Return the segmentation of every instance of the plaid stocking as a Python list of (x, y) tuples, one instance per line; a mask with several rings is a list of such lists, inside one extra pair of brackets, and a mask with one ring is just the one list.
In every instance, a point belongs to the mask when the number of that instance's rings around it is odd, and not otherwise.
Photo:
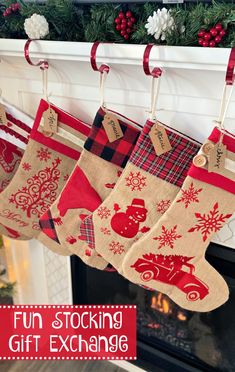
[(109, 194), (113, 188), (127, 162), (139, 135), (140, 131), (124, 121), (121, 115), (117, 115), (123, 134), (122, 138), (110, 143), (102, 124), (106, 112), (100, 107), (94, 120), (91, 131), (85, 143), (83, 151), (79, 160), (61, 194), (46, 213), (40, 218), (40, 225), (43, 231), (49, 237), (69, 249), (71, 253), (78, 255), (83, 261), (92, 266), (100, 265), (104, 267), (108, 264), (96, 252), (93, 248), (92, 241), (84, 242), (85, 238), (82, 233), (83, 229), (83, 221), (88, 214), (96, 209)]
[(225, 135), (222, 142), (227, 146), (227, 153), (225, 163), (225, 168), (220, 173), (208, 172), (207, 160), (210, 156), (212, 147), (219, 141), (220, 131), (215, 127), (207, 143), (202, 146), (201, 155), (197, 156), (180, 191), (168, 211), (154, 226), (148, 234), (132, 246), (125, 258), (122, 267), (125, 277), (136, 283), (147, 285), (166, 294), (181, 307), (195, 311), (210, 311), (223, 304), (228, 298), (229, 294), (227, 284), (214, 268), (205, 260), (205, 251), (214, 234), (220, 230), (224, 224), (232, 215), (235, 210), (235, 179), (234, 175), (235, 167), (235, 139)]
[[(34, 120), (17, 108), (11, 105), (2, 99), (0, 101), (5, 108), (6, 116), (8, 120), (7, 125), (1, 133), (2, 137), (4, 135), (6, 139), (0, 138), (0, 193), (9, 185), (17, 170), (24, 152), (24, 150), (18, 147), (10, 142), (14, 138), (16, 142), (20, 143), (23, 148), (28, 142), (28, 137), (30, 133)], [(28, 239), (26, 236), (12, 229), (0, 224), (0, 234), (7, 236), (14, 239), (22, 239), (20, 240)], [(12, 129), (12, 125), (19, 129), (19, 133), (14, 131)], [(20, 131), (23, 131), (24, 136), (20, 134)]]
[[(17, 228), (17, 231), (26, 235), (30, 238), (36, 237), (51, 249), (54, 250), (57, 244), (48, 239), (41, 235), (38, 221), (40, 217), (50, 206), (54, 202), (61, 190), (80, 155), (81, 148), (73, 143), (56, 134), (51, 137), (46, 137), (42, 132), (41, 121), (43, 113), (48, 109), (48, 102), (41, 100), (30, 136), (28, 144), (18, 169), (12, 181), (6, 189), (0, 194), (0, 222), (10, 228)], [(89, 127), (75, 118), (52, 105), (51, 106), (58, 114), (59, 128), (66, 130), (78, 140), (83, 138), (89, 133)], [(66, 249), (59, 246), (61, 250), (61, 254), (66, 253)]]
[(119, 181), (111, 194), (93, 214), (88, 221), (94, 225), (95, 241), (95, 248), (102, 256), (118, 270), (121, 270), (122, 262), (126, 253), (133, 243), (137, 241), (143, 234), (149, 231), (154, 222), (158, 220), (167, 209), (176, 195), (185, 178), (192, 159), (198, 150), (199, 146), (190, 139), (168, 129), (167, 132), (172, 149), (164, 154), (157, 156), (149, 136), (149, 133), (154, 123), (147, 121), (137, 143), (128, 163)]

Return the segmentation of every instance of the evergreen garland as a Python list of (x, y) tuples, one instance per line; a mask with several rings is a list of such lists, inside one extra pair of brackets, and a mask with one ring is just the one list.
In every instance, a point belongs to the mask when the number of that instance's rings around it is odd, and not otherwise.
[[(21, 8), (20, 10), (4, 17), (3, 14), (7, 7), (17, 0), (0, 1), (0, 38), (22, 38), (26, 40), (27, 36), (24, 31), (24, 21), (35, 13), (45, 16), (49, 24), (49, 34), (45, 39), (49, 40), (76, 41), (92, 42), (97, 40), (105, 42), (145, 44), (153, 42), (157, 44), (181, 46), (198, 46), (198, 31), (203, 28), (209, 29), (217, 23), (222, 23), (228, 32), (219, 45), (221, 47), (230, 47), (235, 46), (235, 1), (227, 3), (213, 1), (209, 4), (199, 2), (195, 4), (189, 3), (168, 6), (174, 19), (176, 27), (174, 31), (167, 34), (164, 42), (160, 40), (156, 41), (153, 36), (147, 34), (145, 26), (148, 17), (155, 11), (164, 6), (158, 3), (132, 4), (100, 4), (80, 5), (75, 3), (71, 0), (48, 0), (44, 3), (19, 1)], [(131, 10), (134, 14), (136, 21), (133, 32), (130, 34), (130, 38), (127, 42), (116, 30), (114, 21), (118, 14), (121, 11)], [(185, 31), (180, 31), (184, 25)]]

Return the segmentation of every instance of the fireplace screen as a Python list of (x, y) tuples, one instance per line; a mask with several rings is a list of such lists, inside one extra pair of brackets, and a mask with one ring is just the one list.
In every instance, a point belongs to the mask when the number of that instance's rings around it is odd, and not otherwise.
[[(108, 273), (87, 267), (77, 258), (72, 258), (72, 265), (74, 300), (75, 304), (136, 304), (138, 309), (137, 322), (138, 341), (142, 344), (149, 345), (152, 349), (161, 351), (190, 365), (209, 371), (235, 371), (235, 318), (234, 314), (235, 304), (235, 273), (234, 264), (221, 258), (211, 256), (208, 260), (223, 274), (230, 288), (230, 298), (226, 304), (212, 312), (202, 313), (193, 312), (182, 309), (173, 302), (165, 295), (159, 292), (147, 290), (129, 282), (116, 273)], [(216, 251), (226, 252), (225, 248), (214, 245)], [(231, 255), (235, 255), (234, 251), (229, 250)]]

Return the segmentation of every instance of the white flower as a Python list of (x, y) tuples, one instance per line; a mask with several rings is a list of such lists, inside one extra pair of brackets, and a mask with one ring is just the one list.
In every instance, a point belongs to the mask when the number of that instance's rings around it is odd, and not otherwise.
[(147, 22), (145, 26), (149, 35), (154, 35), (154, 38), (157, 40), (161, 38), (161, 40), (165, 40), (166, 35), (166, 31), (167, 32), (174, 30), (175, 26), (174, 20), (170, 13), (166, 8), (162, 8), (161, 11), (159, 8), (156, 13), (156, 11), (154, 11), (153, 15), (148, 17)]
[(37, 14), (33, 14), (31, 17), (26, 19), (24, 23), (24, 28), (25, 32), (30, 39), (37, 39), (44, 38), (49, 32), (49, 26), (47, 21), (45, 17), (41, 15)]

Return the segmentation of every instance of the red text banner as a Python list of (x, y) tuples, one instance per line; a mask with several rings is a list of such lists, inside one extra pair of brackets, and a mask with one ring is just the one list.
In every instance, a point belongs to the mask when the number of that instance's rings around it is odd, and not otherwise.
[(136, 306), (126, 305), (83, 305), (79, 306), (61, 305), (17, 305), (11, 306), (3, 304), (0, 308), (0, 360), (18, 360), (22, 359), (35, 360), (54, 359), (67, 360), (79, 359), (84, 360), (94, 359), (99, 360), (109, 360), (122, 359), (131, 360), (136, 359)]

